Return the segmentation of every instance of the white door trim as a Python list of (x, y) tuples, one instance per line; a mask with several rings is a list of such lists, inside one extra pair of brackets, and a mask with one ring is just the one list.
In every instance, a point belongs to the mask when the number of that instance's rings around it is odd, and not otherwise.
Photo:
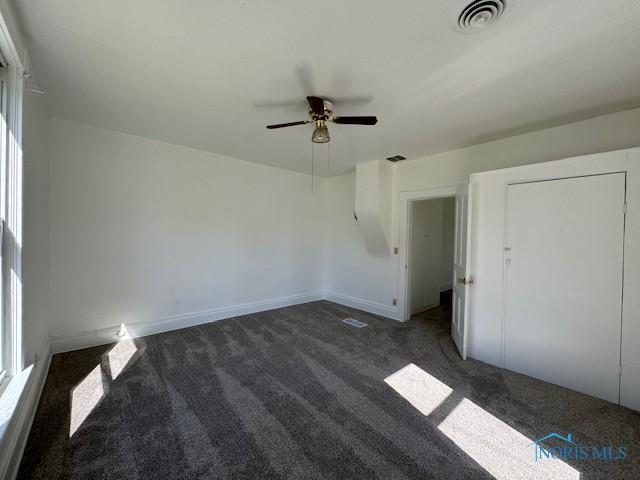
[(411, 314), (410, 307), (407, 302), (410, 283), (408, 272), (410, 230), (410, 218), (409, 211), (411, 202), (422, 200), (449, 197), (455, 197), (458, 191), (464, 184), (431, 188), (413, 191), (401, 191), (399, 194), (399, 231), (398, 236), (400, 248), (398, 253), (399, 257), (398, 268), (398, 303), (399, 319), (404, 322), (409, 320)]
[[(584, 173), (576, 175), (543, 175), (538, 177), (516, 179), (510, 180), (503, 185), (504, 204), (503, 223), (503, 247), (502, 270), (501, 302), (500, 315), (500, 347), (499, 360), (501, 368), (505, 368), (505, 332), (506, 312), (507, 290), (507, 267), (506, 263), (507, 253), (504, 249), (508, 244), (508, 221), (509, 207), (508, 196), (509, 186), (514, 185), (561, 180), (624, 173), (626, 178), (625, 191), (625, 203), (628, 202), (628, 178), (629, 172), (623, 168), (610, 171), (605, 170), (592, 172), (588, 171)], [(626, 245), (626, 227), (623, 241), (623, 269), (622, 288), (624, 298), (624, 248)], [(623, 312), (621, 316), (621, 325), (624, 325), (624, 302), (623, 304)], [(621, 348), (621, 364), (622, 362), (622, 346)], [(615, 152), (605, 152), (608, 153), (617, 153)]]
[[(503, 268), (502, 359), (503, 367), (617, 403), (620, 401), (621, 354), (624, 277), (625, 215), (627, 175), (624, 171), (590, 175), (578, 175), (533, 181), (507, 183), (506, 209), (505, 242)], [(588, 279), (586, 284), (572, 281), (570, 301), (566, 303), (564, 295), (548, 303), (541, 299), (548, 298), (541, 292), (559, 292), (566, 285), (566, 279), (576, 271), (579, 279)], [(606, 212), (599, 222), (593, 224), (593, 209), (585, 206), (585, 199), (592, 196), (601, 199)], [(555, 238), (548, 234), (533, 242), (534, 256), (522, 249), (528, 239), (545, 230), (542, 224), (554, 233), (558, 228), (563, 233)], [(575, 218), (588, 218), (585, 231), (578, 239), (570, 227), (562, 228)], [(602, 305), (607, 305), (598, 315), (575, 315), (575, 305), (586, 305), (589, 312)], [(581, 347), (573, 348), (569, 357), (565, 355), (567, 337)], [(601, 269), (594, 267), (587, 271), (579, 267), (599, 259)], [(575, 207), (557, 216), (558, 205), (566, 203)], [(590, 277), (600, 277), (601, 273), (605, 275), (603, 284), (593, 283)], [(565, 193), (574, 187), (583, 198)], [(535, 219), (538, 210), (550, 224)], [(535, 277), (533, 289), (526, 287), (529, 277)], [(526, 210), (514, 214), (514, 204), (522, 208), (523, 202)], [(530, 292), (535, 292), (536, 303), (529, 303)], [(546, 338), (555, 338), (548, 343), (555, 346), (546, 348)], [(574, 326), (569, 330), (561, 328), (573, 322)], [(580, 254), (566, 256), (573, 249)], [(570, 271), (561, 265), (573, 265)], [(530, 229), (533, 220), (538, 227)], [(579, 329), (585, 336), (574, 334)], [(560, 302), (570, 306), (559, 307)], [(545, 269), (542, 277), (539, 268)], [(568, 370), (564, 364), (573, 365)], [(510, 267), (507, 260), (513, 259)], [(587, 291), (578, 286), (587, 286)], [(532, 324), (535, 328), (527, 331)]]

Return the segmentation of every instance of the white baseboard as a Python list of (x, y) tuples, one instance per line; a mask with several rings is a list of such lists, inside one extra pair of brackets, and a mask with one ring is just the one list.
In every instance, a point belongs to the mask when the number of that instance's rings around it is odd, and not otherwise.
[(395, 320), (400, 320), (398, 308), (354, 297), (327, 291), (325, 297), (326, 300), (353, 308), (361, 310), (388, 318)]
[(51, 348), (48, 343), (40, 353), (38, 364), (32, 367), (30, 371), (26, 370), (22, 373), (28, 375), (19, 394), (12, 412), (9, 423), (2, 437), (0, 452), (0, 479), (12, 480), (16, 477), (36, 411), (48, 372), (51, 359)]
[(436, 303), (418, 308), (419, 309), (413, 310), (411, 311), (411, 315), (413, 315), (427, 311), (439, 306), (440, 305), (439, 301), (438, 303)]
[(141, 337), (208, 323), (228, 318), (300, 304), (321, 300), (325, 298), (325, 291), (313, 292), (266, 300), (253, 302), (201, 311), (188, 313), (165, 317), (155, 322), (149, 322), (130, 324), (125, 325), (126, 329), (126, 336), (118, 336), (121, 326), (117, 325), (76, 335), (51, 338), (52, 350), (54, 354), (116, 342), (120, 340)]
[(121, 340), (151, 335), (208, 323), (229, 318), (325, 299), (340, 304), (399, 321), (399, 312), (397, 308), (374, 302), (333, 292), (321, 291), (307, 293), (260, 301), (165, 317), (155, 322), (149, 322), (130, 324), (125, 325), (127, 335), (121, 336), (117, 335), (121, 328), (120, 324), (75, 335), (56, 337), (51, 337), (51, 348), (53, 354), (66, 352), (101, 345), (113, 343)]

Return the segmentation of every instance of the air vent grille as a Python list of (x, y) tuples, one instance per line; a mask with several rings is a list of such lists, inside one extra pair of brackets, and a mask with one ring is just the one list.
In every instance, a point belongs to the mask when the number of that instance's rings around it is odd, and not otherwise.
[(352, 326), (360, 328), (366, 327), (368, 324), (352, 318), (345, 318), (347, 319), (343, 319), (343, 322)]
[(459, 15), (457, 21), (457, 28), (464, 33), (475, 33), (485, 29), (500, 18), (506, 9), (506, 0), (474, 0), (465, 7)]
[(392, 162), (396, 162), (407, 159), (405, 157), (401, 155), (393, 155), (395, 156), (387, 157), (387, 161), (388, 160)]

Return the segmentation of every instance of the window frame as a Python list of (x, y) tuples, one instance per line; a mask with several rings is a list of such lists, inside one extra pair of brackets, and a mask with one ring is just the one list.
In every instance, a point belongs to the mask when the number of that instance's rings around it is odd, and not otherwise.
[(22, 68), (9, 64), (3, 59), (0, 41), (0, 64), (7, 65), (0, 74), (1, 79), (0, 112), (2, 116), (0, 120), (0, 296), (0, 328), (1, 332), (0, 371), (0, 394), (13, 377), (24, 370), (23, 339), (21, 266), (22, 252), (22, 215), (23, 175), (22, 150), (22, 98), (24, 77)]
[(4, 236), (6, 212), (6, 179), (8, 131), (9, 131), (7, 123), (8, 119), (8, 68), (3, 64), (0, 68), (0, 386), (7, 375), (8, 368), (12, 367), (11, 352), (11, 330), (8, 325), (7, 316), (5, 313), (5, 281), (4, 266), (5, 262), (4, 245)]

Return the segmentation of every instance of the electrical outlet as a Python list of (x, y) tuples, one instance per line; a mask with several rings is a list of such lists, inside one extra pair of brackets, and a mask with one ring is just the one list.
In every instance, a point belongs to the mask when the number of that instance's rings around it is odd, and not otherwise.
[(394, 306), (397, 306), (397, 299), (394, 298), (392, 302), (393, 307)]

